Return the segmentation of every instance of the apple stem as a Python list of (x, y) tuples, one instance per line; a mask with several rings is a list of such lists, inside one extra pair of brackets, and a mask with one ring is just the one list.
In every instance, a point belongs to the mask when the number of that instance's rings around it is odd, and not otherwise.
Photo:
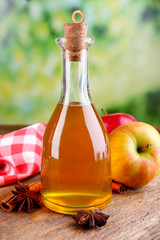
[(106, 115), (110, 115), (102, 108), (101, 111)]
[(140, 153), (144, 151), (148, 148), (152, 146), (152, 145), (153, 144), (149, 143), (144, 147), (140, 147), (137, 149), (138, 153)]

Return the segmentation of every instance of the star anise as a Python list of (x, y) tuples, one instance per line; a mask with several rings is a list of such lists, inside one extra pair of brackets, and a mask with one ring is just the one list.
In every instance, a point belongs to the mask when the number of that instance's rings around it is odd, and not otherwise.
[(17, 205), (18, 211), (21, 211), (22, 209), (27, 212), (30, 213), (33, 207), (39, 208), (40, 206), (41, 208), (41, 202), (38, 196), (36, 191), (32, 190), (29, 189), (29, 186), (19, 182), (15, 186), (16, 191), (12, 191), (14, 197), (11, 201), (10, 203), (12, 204), (13, 203)]
[(96, 226), (101, 227), (106, 224), (107, 220), (109, 217), (109, 215), (107, 215), (103, 213), (102, 213), (100, 209), (94, 209), (96, 210), (91, 211), (93, 210), (86, 211), (82, 210), (78, 211), (76, 215), (72, 215), (73, 218), (77, 223), (79, 225), (86, 228), (95, 228)]

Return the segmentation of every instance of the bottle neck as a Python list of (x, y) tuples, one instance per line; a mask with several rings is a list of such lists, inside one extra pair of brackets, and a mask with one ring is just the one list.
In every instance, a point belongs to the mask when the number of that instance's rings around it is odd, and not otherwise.
[(90, 99), (89, 91), (88, 74), (88, 50), (84, 49), (79, 52), (80, 56), (80, 60), (78, 61), (71, 61), (69, 57), (71, 53), (70, 52), (69, 50), (64, 50), (63, 48), (62, 53), (62, 85), (60, 103), (65, 105), (74, 104), (79, 104), (83, 105), (90, 104), (91, 100)]
[(61, 47), (62, 53), (62, 82), (61, 97), (59, 102), (62, 104), (69, 105), (69, 104), (86, 105), (90, 104), (91, 102), (89, 91), (88, 74), (88, 48), (92, 45), (93, 41), (93, 38), (76, 38), (73, 37), (69, 38), (58, 38), (56, 39), (56, 43)]

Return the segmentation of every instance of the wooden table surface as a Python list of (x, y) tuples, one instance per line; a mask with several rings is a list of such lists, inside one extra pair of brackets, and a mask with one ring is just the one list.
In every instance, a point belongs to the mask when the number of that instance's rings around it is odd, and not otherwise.
[[(110, 216), (106, 225), (101, 228), (91, 229), (93, 230), (87, 230), (77, 227), (72, 217), (56, 213), (44, 207), (33, 212), (34, 213), (29, 214), (25, 212), (5, 212), (0, 208), (0, 239), (3, 240), (58, 240), (86, 240), (97, 240), (101, 239), (114, 240), (160, 240), (160, 174), (157, 178), (147, 185), (141, 188), (134, 190), (128, 190), (122, 194), (113, 193), (112, 202), (102, 211)], [(0, 188), (0, 201), (6, 197), (11, 189), (13, 189), (13, 183), (12, 185)], [(24, 181), (23, 182), (28, 184), (41, 179), (39, 174)], [(0, 127), (0, 134), (11, 130), (11, 127), (2, 127)], [(18, 125), (15, 129), (19, 129)]]

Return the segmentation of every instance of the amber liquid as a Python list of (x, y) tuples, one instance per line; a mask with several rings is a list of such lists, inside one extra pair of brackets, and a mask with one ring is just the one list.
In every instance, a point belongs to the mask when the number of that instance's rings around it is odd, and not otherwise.
[(57, 212), (71, 214), (76, 213), (78, 210), (83, 209), (87, 210), (95, 208), (104, 208), (111, 200), (112, 193), (111, 188), (110, 156), (110, 152), (108, 140), (108, 136), (102, 121), (92, 104), (86, 105), (81, 105), (75, 102), (68, 105), (58, 104), (46, 128), (43, 140), (42, 161), (42, 201), (47, 207)]

